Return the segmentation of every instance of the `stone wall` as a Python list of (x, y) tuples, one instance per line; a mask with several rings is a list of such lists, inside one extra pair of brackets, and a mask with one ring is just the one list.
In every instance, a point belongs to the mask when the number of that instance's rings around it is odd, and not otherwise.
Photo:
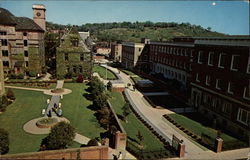
[(98, 160), (108, 159), (108, 147), (106, 146), (94, 146), (92, 147), (78, 148), (70, 149), (58, 150), (48, 151), (36, 152), (17, 154), (13, 154), (1, 156), (1, 158), (6, 159), (78, 159), (100, 159)]

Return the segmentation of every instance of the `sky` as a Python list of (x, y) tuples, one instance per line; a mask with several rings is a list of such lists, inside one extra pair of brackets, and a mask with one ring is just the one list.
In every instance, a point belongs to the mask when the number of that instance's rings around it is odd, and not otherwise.
[(22, 0), (16, 1), (0, 0), (0, 7), (8, 9), (11, 12), (16, 16), (23, 16), (32, 18), (32, 4), (44, 4), (46, 8), (46, 20), (54, 23), (63, 24), (81, 25), (87, 23), (117, 22), (128, 21), (132, 22), (139, 21), (166, 22), (178, 22), (176, 23), (188, 22), (192, 24), (199, 25), (205, 28), (210, 27), (215, 31), (232, 35), (250, 35), (249, 26), (249, 1), (238, 0), (232, 1), (222, 1), (218, 0), (210, 1), (205, 0), (201, 1), (194, 0), (186, 1), (168, 1), (170, 0), (153, 1), (149, 0), (145, 1), (126, 1), (90, 0), (89, 1), (83, 0), (72, 1), (62, 0), (48, 0), (44, 1), (40, 0), (30, 0), (26, 1)]

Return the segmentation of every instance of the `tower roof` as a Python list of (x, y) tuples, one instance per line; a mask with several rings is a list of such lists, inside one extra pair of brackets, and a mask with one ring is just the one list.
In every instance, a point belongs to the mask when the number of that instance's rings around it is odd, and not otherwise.
[(32, 9), (35, 9), (46, 10), (45, 6), (42, 4), (33, 4), (32, 7)]

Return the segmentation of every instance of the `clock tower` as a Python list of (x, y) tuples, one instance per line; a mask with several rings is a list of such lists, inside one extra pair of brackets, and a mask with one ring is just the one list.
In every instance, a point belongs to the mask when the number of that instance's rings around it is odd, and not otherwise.
[(45, 12), (46, 10), (44, 5), (40, 4), (35, 4), (32, 6), (33, 12), (33, 18), (34, 22), (40, 26), (45, 32), (46, 30), (46, 25), (45, 16)]

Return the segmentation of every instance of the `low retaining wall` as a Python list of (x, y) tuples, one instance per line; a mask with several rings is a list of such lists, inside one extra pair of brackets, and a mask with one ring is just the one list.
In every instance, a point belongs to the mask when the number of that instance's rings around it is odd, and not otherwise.
[(13, 154), (5, 155), (1, 156), (1, 159), (78, 159), (76, 158), (83, 159), (97, 159), (101, 160), (108, 159), (108, 147), (104, 146), (96, 146), (92, 147), (79, 148), (71, 149), (58, 150), (48, 151), (34, 152), (18, 154)]

